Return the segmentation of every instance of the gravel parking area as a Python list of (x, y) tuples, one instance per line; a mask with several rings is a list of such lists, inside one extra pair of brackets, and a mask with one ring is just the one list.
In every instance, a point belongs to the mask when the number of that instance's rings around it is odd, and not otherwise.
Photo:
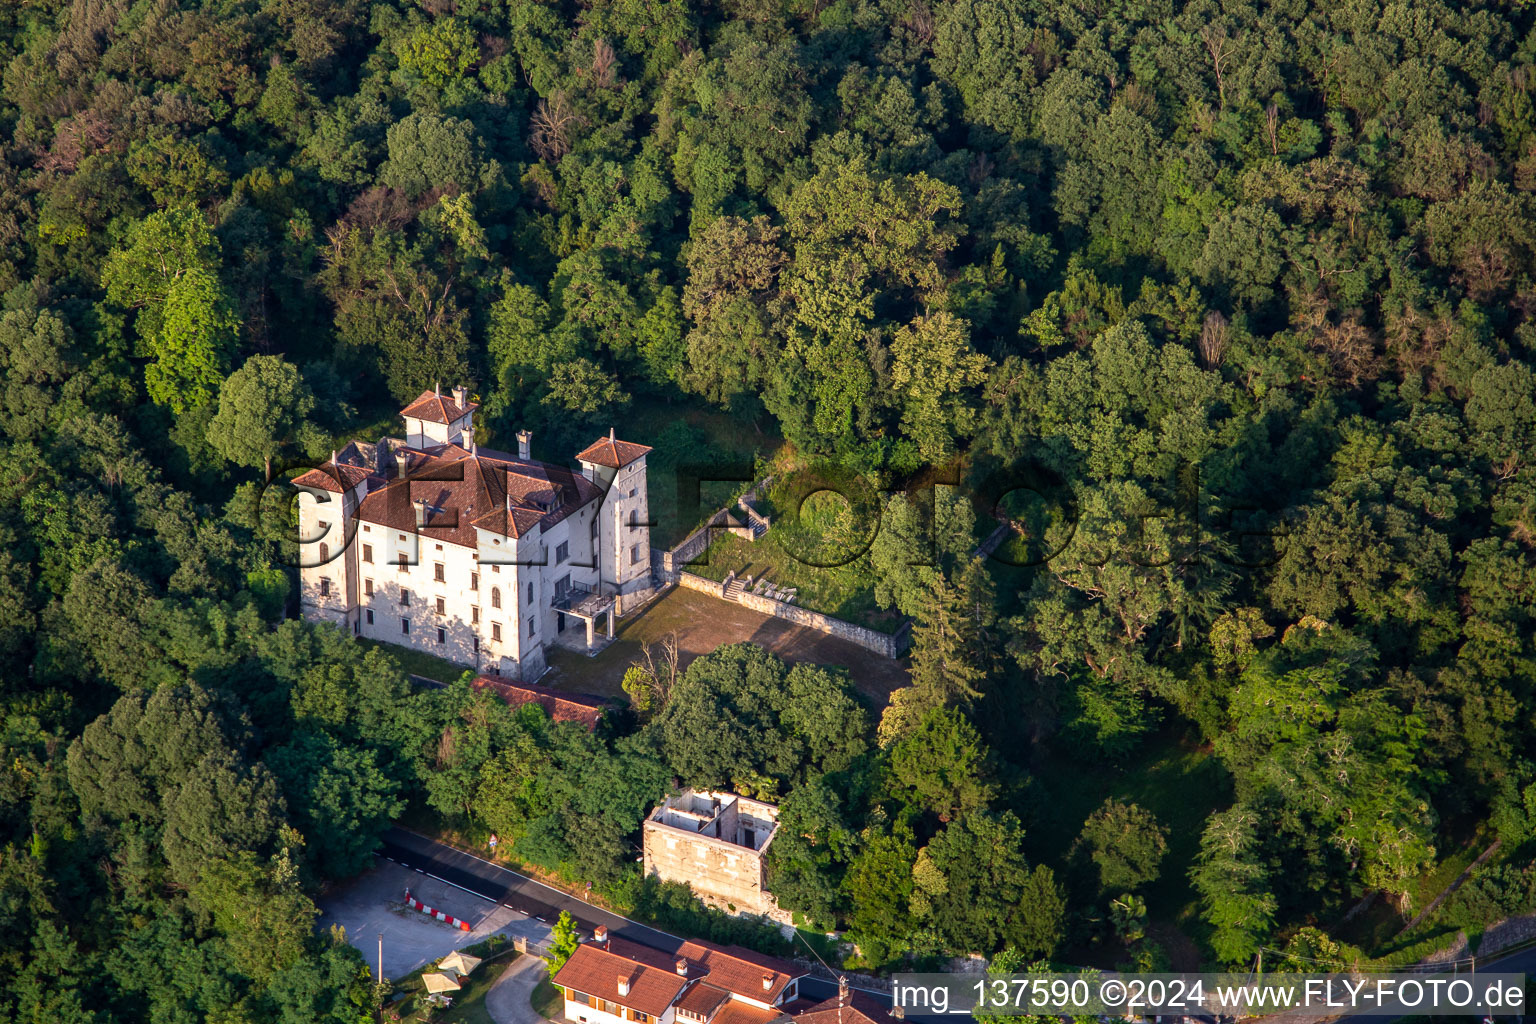
[[(455, 950), (498, 934), (544, 943), (550, 939), (551, 923), (543, 923), (479, 896), (380, 858), (373, 870), (324, 894), (317, 902), (323, 912), (317, 926), (323, 930), (337, 923), (345, 929), (348, 941), (361, 951), (371, 969), (378, 971), (380, 934), (383, 938), (383, 964), (385, 977), (398, 978)], [(416, 898), (472, 925), (467, 933), (406, 906), (403, 901), (407, 886)]]

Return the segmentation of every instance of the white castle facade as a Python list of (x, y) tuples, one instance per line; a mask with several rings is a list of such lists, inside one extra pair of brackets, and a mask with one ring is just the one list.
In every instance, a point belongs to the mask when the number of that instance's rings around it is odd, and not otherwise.
[(592, 649), (602, 632), (612, 637), (615, 619), (651, 591), (646, 456), (652, 449), (608, 435), (576, 455), (579, 470), (531, 459), (529, 433), (519, 432), (517, 455), (478, 447), (473, 438), (475, 404), (461, 387), (447, 394), (428, 390), (403, 410), (405, 438), (351, 443), (323, 466), (298, 477), (301, 550), (300, 597), (303, 618), (331, 622), (350, 633), (425, 651), (481, 672), (530, 681), (544, 673), (549, 643)]

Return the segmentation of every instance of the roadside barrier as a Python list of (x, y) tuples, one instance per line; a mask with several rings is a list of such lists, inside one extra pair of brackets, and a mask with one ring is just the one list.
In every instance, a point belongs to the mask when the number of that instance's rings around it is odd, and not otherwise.
[(467, 932), (472, 930), (469, 923), (449, 915), (442, 911), (427, 906), (412, 896), (409, 889), (405, 889), (405, 901), (410, 907), (430, 916), (437, 920), (442, 921)]

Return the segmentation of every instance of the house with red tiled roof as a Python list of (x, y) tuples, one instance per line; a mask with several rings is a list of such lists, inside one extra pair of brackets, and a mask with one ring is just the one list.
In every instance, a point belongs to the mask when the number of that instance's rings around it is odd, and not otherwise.
[(785, 1008), (797, 999), (800, 980), (806, 972), (796, 964), (735, 946), (722, 946), (700, 940), (685, 941), (674, 954), (610, 936), (600, 925), (590, 942), (582, 943), (551, 980), (564, 992), (564, 1017), (575, 1024), (767, 1024), (789, 1020)]
[(646, 476), (647, 446), (618, 439), (612, 431), (577, 455), (575, 467), (535, 460), (528, 431), (518, 432), (516, 455), (480, 446), (474, 438), (474, 418), (479, 406), (462, 386), (445, 393), (434, 386), (402, 409), (406, 437), (351, 442), (322, 465), (297, 478), (301, 547), (301, 610), (306, 619), (331, 622), (353, 634), (419, 649), (491, 676), (532, 681), (546, 669), (548, 643), (595, 650), (601, 634), (613, 637), (616, 619), (652, 590)]
[(573, 722), (593, 732), (610, 709), (610, 704), (602, 698), (593, 695), (560, 691), (533, 683), (514, 683), (495, 677), (480, 675), (471, 682), (472, 689), (489, 691), (501, 697), (513, 708), (532, 703), (539, 704), (554, 722)]

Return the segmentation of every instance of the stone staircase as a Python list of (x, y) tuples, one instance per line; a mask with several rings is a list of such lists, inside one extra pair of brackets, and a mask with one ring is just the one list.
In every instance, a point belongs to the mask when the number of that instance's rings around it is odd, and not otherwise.
[(727, 579), (723, 593), (723, 597), (728, 600), (735, 601), (739, 599), (745, 588), (742, 580), (732, 575)]

